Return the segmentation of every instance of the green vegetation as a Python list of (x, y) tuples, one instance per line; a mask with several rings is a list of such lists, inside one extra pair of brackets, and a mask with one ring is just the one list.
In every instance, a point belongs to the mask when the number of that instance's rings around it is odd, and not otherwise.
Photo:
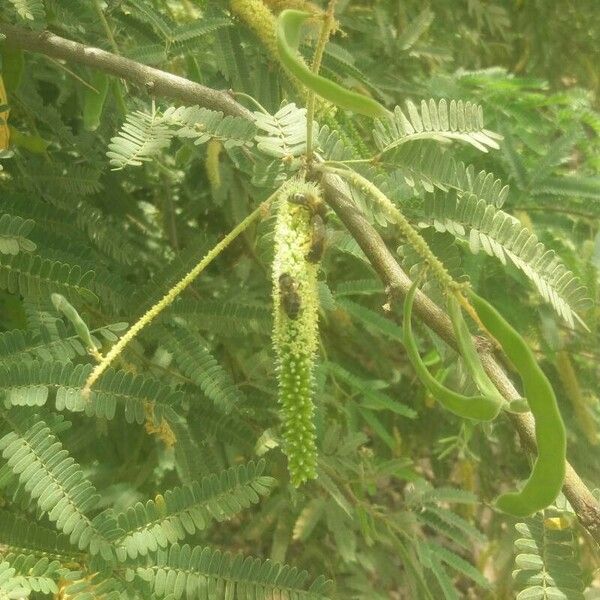
[(289, 0), (11, 0), (0, 4), (0, 599), (108, 600), (253, 599), (319, 600), (592, 599), (600, 591), (600, 401), (598, 397), (600, 330), (600, 80), (596, 60), (600, 39), (600, 12), (594, 0), (348, 2)]

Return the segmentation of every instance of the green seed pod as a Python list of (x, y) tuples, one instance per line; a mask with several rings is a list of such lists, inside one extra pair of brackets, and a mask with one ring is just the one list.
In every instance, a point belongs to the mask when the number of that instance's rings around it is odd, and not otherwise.
[(292, 484), (297, 487), (304, 482), (316, 477), (317, 454), (315, 437), (313, 394), (314, 365), (318, 343), (318, 316), (317, 265), (306, 260), (306, 254), (312, 243), (311, 213), (303, 206), (290, 202), (289, 198), (298, 193), (320, 195), (316, 184), (293, 180), (283, 190), (278, 201), (278, 212), (275, 233), (275, 249), (273, 267), (274, 343), (278, 364), (279, 400), (283, 425), (284, 450), (288, 458), (288, 467)]
[(287, 70), (309, 89), (321, 97), (340, 107), (368, 116), (382, 118), (388, 114), (387, 110), (375, 100), (369, 97), (349, 90), (331, 80), (312, 72), (301, 59), (298, 50), (302, 24), (313, 15), (307, 12), (289, 9), (283, 11), (279, 16), (277, 22), (277, 51), (281, 62)]
[(449, 293), (448, 302), (448, 311), (453, 327), (458, 346), (467, 372), (470, 376), (482, 394), (488, 399), (490, 403), (496, 405), (496, 414), (498, 414), (505, 403), (503, 396), (499, 393), (493, 383), (485, 372), (467, 325), (462, 315), (459, 301), (455, 295)]
[(560, 491), (564, 481), (566, 468), (566, 431), (551, 384), (538, 364), (533, 353), (522, 337), (502, 316), (493, 306), (473, 292), (470, 292), (470, 299), (482, 323), (500, 344), (503, 350), (520, 374), (528, 404), (535, 419), (535, 434), (538, 454), (529, 478), (519, 492), (502, 494), (495, 503), (499, 509), (515, 516), (522, 517), (530, 515), (549, 506), (556, 498)]
[(435, 399), (445, 408), (458, 416), (478, 421), (490, 421), (496, 418), (499, 408), (495, 398), (491, 398), (484, 395), (467, 396), (454, 391), (440, 383), (434, 376), (430, 374), (419, 354), (419, 350), (412, 331), (412, 310), (414, 299), (419, 283), (418, 277), (413, 283), (406, 296), (403, 311), (403, 341), (409, 358), (419, 379)]

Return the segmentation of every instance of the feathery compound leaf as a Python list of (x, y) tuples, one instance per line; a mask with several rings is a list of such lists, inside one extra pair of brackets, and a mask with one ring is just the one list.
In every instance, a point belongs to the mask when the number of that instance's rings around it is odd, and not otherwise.
[(245, 400), (244, 394), (237, 386), (229, 374), (211, 353), (204, 339), (194, 332), (179, 328), (168, 332), (164, 339), (167, 347), (173, 355), (176, 363), (185, 375), (192, 379), (213, 402), (222, 410), (228, 412), (234, 408), (242, 406)]
[(435, 489), (428, 485), (423, 484), (417, 486), (407, 494), (407, 502), (410, 506), (418, 507), (418, 520), (436, 532), (448, 538), (461, 547), (470, 550), (474, 543), (482, 543), (486, 537), (467, 520), (442, 505), (449, 503), (476, 503), (476, 499), (473, 495), (446, 487), (439, 489)]
[(405, 417), (413, 419), (417, 416), (414, 410), (395, 400), (386, 394), (374, 388), (372, 382), (367, 381), (354, 375), (339, 365), (330, 362), (324, 365), (334, 377), (338, 378), (358, 393), (359, 395), (358, 401), (359, 405), (376, 411), (387, 410)]
[(23, 219), (18, 216), (14, 216), (7, 214), (0, 215), (0, 254), (6, 254), (17, 255), (20, 251), (31, 252), (36, 249), (36, 244), (26, 237), (31, 231), (35, 224), (33, 220), (27, 219)]
[(32, 427), (27, 426), (32, 421), (31, 414), (23, 409), (9, 412), (0, 408), (0, 416), (13, 430), (0, 439), (0, 449), (12, 472), (17, 475), (26, 492), (37, 502), (40, 510), (47, 513), (49, 520), (55, 523), (57, 528), (69, 536), (70, 542), (80, 549), (88, 548), (93, 555), (99, 553), (107, 560), (113, 560), (114, 550), (109, 539), (116, 536), (116, 521), (107, 513), (102, 513), (92, 519), (86, 514), (97, 507), (100, 497), (93, 486), (85, 477), (80, 467), (62, 446), (44, 421), (38, 420)]
[(271, 324), (271, 314), (266, 306), (232, 301), (204, 301), (200, 303), (195, 300), (181, 298), (173, 306), (173, 312), (186, 318), (191, 319), (203, 329), (215, 330), (232, 329), (242, 333), (253, 326), (258, 327), (262, 330), (267, 330)]
[(316, 579), (309, 587), (306, 583), (307, 572), (274, 563), (240, 555), (233, 555), (208, 548), (174, 544), (167, 550), (159, 550), (152, 558), (152, 566), (139, 566), (136, 570), (137, 577), (146, 582), (149, 588), (156, 598), (179, 598), (185, 589), (186, 597), (210, 598), (210, 600), (223, 600), (261, 597), (288, 598), (298, 600), (328, 600), (327, 592), (328, 582), (323, 578)]
[(138, 375), (119, 370), (107, 369), (92, 391), (89, 402), (85, 402), (80, 393), (91, 371), (91, 365), (68, 365), (63, 368), (61, 378), (63, 382), (57, 390), (56, 397), (56, 410), (68, 409), (73, 411), (84, 410), (88, 416), (96, 416), (110, 420), (114, 418), (117, 406), (123, 407), (125, 422), (143, 424), (152, 414), (154, 423), (159, 424), (164, 418), (168, 423), (173, 406), (181, 403), (183, 393), (161, 383), (157, 380), (146, 375)]
[(332, 129), (327, 125), (323, 125), (318, 131), (317, 138), (317, 144), (320, 152), (327, 160), (340, 161), (350, 160), (357, 157), (353, 149), (344, 142), (339, 131)]
[(473, 194), (489, 203), (500, 207), (504, 204), (509, 192), (509, 187), (491, 173), (482, 170), (476, 173), (473, 166), (454, 159), (451, 153), (443, 150), (439, 146), (427, 141), (423, 141), (399, 147), (394, 154), (394, 164), (399, 168), (388, 175), (378, 174), (376, 182), (382, 190), (389, 192), (390, 197), (394, 197), (394, 190), (398, 189), (398, 179), (402, 180), (419, 195), (424, 191), (432, 194), (436, 188), (443, 191), (455, 190), (460, 194)]
[(15, 577), (15, 569), (6, 561), (0, 562), (0, 600), (10, 600), (28, 596), (28, 590), (22, 586), (22, 583), (19, 578)]
[(335, 289), (334, 295), (336, 299), (346, 296), (382, 294), (384, 293), (384, 286), (378, 279), (365, 279), (363, 280), (353, 280), (340, 282)]
[(587, 177), (565, 176), (563, 177), (548, 177), (538, 184), (531, 192), (534, 195), (542, 195), (571, 196), (579, 198), (586, 198), (598, 201), (600, 198), (600, 177)]
[[(0, 333), (0, 364), (5, 365), (16, 362), (36, 360), (69, 362), (76, 357), (87, 356), (87, 351), (81, 342), (79, 336), (66, 329), (62, 321), (57, 320), (51, 329), (44, 327), (38, 330), (16, 330)], [(98, 348), (101, 344), (101, 340), (116, 341), (115, 333), (123, 330), (124, 324), (117, 323), (108, 326), (96, 329), (91, 332), (92, 339)]]
[(25, 20), (35, 22), (44, 22), (46, 15), (43, 0), (10, 0), (20, 17)]
[(235, 48), (235, 42), (230, 29), (221, 29), (216, 32), (215, 37), (215, 61), (217, 67), (229, 84), (233, 87), (237, 87), (239, 83), (243, 80), (244, 74), (240, 72), (241, 65), (238, 60), (238, 56), (239, 48)]
[(161, 150), (169, 146), (174, 133), (155, 109), (150, 115), (137, 111), (127, 115), (126, 121), (118, 135), (112, 138), (106, 154), (115, 170), (120, 170), (128, 166), (139, 166), (157, 156)]
[(481, 106), (468, 102), (451, 100), (449, 104), (444, 98), (437, 104), (431, 99), (428, 102), (422, 99), (420, 110), (410, 101), (406, 101), (406, 113), (397, 105), (393, 115), (376, 121), (374, 133), (375, 141), (382, 154), (398, 147), (408, 142), (425, 139), (441, 141), (459, 140), (470, 144), (482, 152), (487, 152), (489, 148), (499, 149), (498, 141), (502, 136), (485, 129), (483, 125), (483, 112)]
[(183, 44), (191, 41), (196, 42), (201, 41), (206, 35), (224, 27), (229, 27), (233, 24), (230, 19), (223, 17), (205, 17), (200, 19), (174, 27), (171, 32), (171, 40), (176, 44)]
[(54, 560), (66, 561), (75, 558), (78, 554), (77, 549), (70, 545), (68, 537), (53, 530), (42, 526), (30, 520), (25, 519), (14, 513), (2, 510), (0, 514), (0, 527), (2, 532), (3, 556), (11, 561), (13, 557), (25, 554), (36, 559), (44, 557)]
[(257, 148), (266, 154), (278, 158), (301, 156), (306, 150), (306, 108), (297, 108), (294, 102), (283, 107), (274, 116), (258, 111), (254, 111), (256, 127), (268, 135), (256, 135)]
[(127, 4), (133, 15), (143, 23), (149, 25), (166, 40), (171, 39), (171, 32), (174, 24), (172, 20), (165, 17), (159, 12), (155, 10), (143, 0), (127, 0), (126, 4)]
[(356, 323), (368, 329), (384, 335), (393, 340), (402, 341), (402, 329), (389, 319), (379, 313), (347, 299), (339, 299), (338, 306), (347, 312), (350, 316), (354, 318)]
[(551, 507), (522, 523), (517, 523), (516, 528), (520, 536), (514, 543), (516, 552), (515, 563), (516, 568), (512, 574), (517, 588), (521, 590), (517, 596), (517, 600), (553, 600), (557, 599), (584, 600), (584, 582), (578, 559), (578, 544), (570, 523), (570, 515)]
[(529, 182), (529, 186), (533, 189), (551, 173), (555, 167), (567, 161), (576, 142), (581, 138), (582, 134), (578, 127), (574, 129), (562, 136), (551, 144), (547, 149), (541, 160), (537, 162)]
[(264, 461), (231, 468), (217, 475), (212, 475), (189, 485), (175, 488), (143, 504), (139, 503), (118, 516), (119, 525), (126, 533), (115, 543), (124, 548), (128, 556), (133, 559), (140, 555), (145, 555), (149, 552), (156, 552), (158, 548), (165, 548), (189, 535), (193, 535), (196, 531), (205, 529), (212, 520), (223, 521), (232, 517), (243, 510), (259, 502), (260, 496), (267, 495), (276, 481), (272, 478), (263, 476)]
[(489, 581), (472, 565), (458, 555), (435, 543), (432, 542), (427, 544), (429, 550), (442, 562), (471, 579), (478, 585), (485, 589), (489, 589), (490, 585)]
[(170, 108), (165, 111), (163, 121), (173, 127), (178, 137), (194, 139), (194, 144), (199, 145), (213, 139), (220, 141), (226, 149), (241, 146), (252, 146), (256, 128), (250, 120), (240, 117), (224, 116), (223, 113), (196, 106), (188, 107)]
[(82, 196), (91, 195), (100, 191), (102, 187), (99, 181), (101, 172), (97, 169), (82, 165), (70, 165), (59, 171), (55, 166), (42, 163), (37, 163), (34, 170), (28, 171), (22, 182), (25, 188), (38, 193), (42, 196), (49, 199), (55, 206), (71, 210), (74, 203), (78, 203)]
[(476, 254), (481, 248), (486, 254), (497, 257), (504, 265), (507, 258), (532, 281), (540, 294), (572, 328), (576, 319), (583, 324), (575, 310), (588, 305), (587, 291), (572, 272), (568, 270), (552, 250), (547, 250), (541, 242), (514, 217), (472, 194), (460, 196), (446, 194), (429, 196), (425, 199), (425, 210), (438, 231), (447, 231), (454, 235), (468, 240), (470, 250)]
[(502, 126), (500, 130), (503, 137), (501, 146), (501, 150), (509, 169), (510, 173), (521, 189), (525, 189), (527, 187), (528, 177), (527, 170), (515, 141), (509, 129)]
[(58, 593), (59, 589), (56, 582), (66, 571), (58, 560), (54, 560), (50, 561), (47, 557), (38, 558), (32, 555), (21, 555), (4, 556), (15, 570), (15, 580), (19, 582), (23, 589), (34, 592), (38, 592), (43, 594)]
[(81, 391), (92, 368), (89, 364), (74, 364), (50, 361), (41, 362), (34, 361), (30, 363), (12, 364), (0, 368), (0, 391), (6, 405), (25, 405), (32, 406), (45, 404), (51, 390), (56, 390), (56, 410), (67, 410), (75, 412), (85, 411), (88, 416), (96, 416), (111, 420), (115, 417), (117, 406), (122, 406), (125, 419), (128, 423), (144, 424), (150, 410), (157, 421), (169, 416), (172, 405), (179, 404), (183, 397), (183, 393), (165, 385), (148, 376), (108, 369), (95, 387), (88, 402), (82, 398)]
[(26, 297), (48, 296), (55, 291), (69, 297), (78, 296), (89, 302), (95, 302), (97, 298), (92, 290), (91, 284), (95, 274), (91, 271), (83, 272), (78, 265), (70, 265), (42, 258), (40, 256), (21, 253), (15, 256), (0, 256), (0, 289), (5, 289), (12, 293), (19, 293)]
[(396, 45), (403, 51), (409, 50), (429, 28), (434, 19), (434, 13), (428, 8), (424, 8), (417, 16), (408, 23), (396, 40)]

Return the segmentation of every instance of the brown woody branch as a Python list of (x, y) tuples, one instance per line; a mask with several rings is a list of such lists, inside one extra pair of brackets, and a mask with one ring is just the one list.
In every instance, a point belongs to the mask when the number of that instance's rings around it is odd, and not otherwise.
[[(209, 88), (175, 75), (147, 66), (100, 49), (87, 46), (58, 36), (48, 31), (36, 32), (6, 24), (0, 22), (0, 33), (5, 35), (9, 43), (22, 49), (86, 65), (143, 86), (154, 96), (173, 98), (189, 104), (196, 104), (231, 115), (251, 118), (250, 112), (232, 99), (229, 94)], [(337, 178), (327, 174), (323, 179), (327, 202), (336, 213), (360, 246), (383, 282), (396, 296), (403, 297), (412, 283), (393, 256), (376, 230), (343, 191)], [(582, 524), (596, 541), (600, 543), (600, 506), (585, 484), (568, 463), (567, 472), (563, 490)], [(415, 299), (414, 310), (419, 319), (450, 345), (455, 347), (455, 339), (451, 324), (445, 313), (423, 293), (419, 292)], [(482, 351), (481, 358), (486, 370), (506, 400), (517, 399), (519, 395), (508, 377), (493, 355)], [(531, 451), (535, 451), (535, 432), (533, 418), (528, 414), (510, 414), (509, 417), (519, 435), (522, 444)]]
[(37, 32), (0, 22), (0, 34), (4, 34), (8, 43), (24, 50), (40, 53), (52, 57), (82, 64), (138, 84), (146, 89), (151, 95), (176, 99), (187, 104), (198, 104), (213, 110), (221, 111), (225, 114), (250, 118), (250, 112), (225, 92), (212, 89), (184, 78), (140, 63), (95, 47), (86, 46), (80, 43), (63, 38), (48, 31)]
[[(357, 207), (342, 191), (337, 177), (329, 175), (322, 178), (327, 201), (359, 245), (381, 279), (394, 295), (401, 297), (406, 295), (412, 282), (388, 249), (380, 235)], [(570, 464), (567, 463), (566, 475), (563, 491), (576, 513), (581, 523), (596, 541), (600, 543), (600, 506), (595, 498)], [(451, 346), (456, 348), (456, 342), (451, 322), (445, 313), (421, 291), (415, 297), (414, 310), (419, 319)], [(481, 350), (480, 355), (484, 368), (498, 389), (507, 401), (520, 398), (519, 394), (503, 369), (491, 353)], [(522, 444), (533, 453), (536, 449), (534, 420), (530, 413), (520, 414), (506, 413), (519, 435)]]

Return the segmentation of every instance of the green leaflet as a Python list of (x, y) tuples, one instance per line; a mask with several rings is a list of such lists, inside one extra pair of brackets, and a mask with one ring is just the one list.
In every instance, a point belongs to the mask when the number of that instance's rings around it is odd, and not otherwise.
[(560, 491), (564, 480), (566, 467), (566, 431), (558, 407), (552, 386), (539, 366), (531, 350), (518, 332), (485, 300), (471, 291), (470, 298), (483, 324), (496, 339), (519, 373), (523, 382), (525, 395), (536, 423), (535, 430), (538, 455), (529, 478), (520, 492), (504, 494), (498, 498), (496, 504), (499, 509), (516, 516), (527, 516), (550, 505), (555, 499)]
[(418, 278), (412, 285), (407, 295), (404, 303), (403, 326), (404, 333), (403, 340), (410, 360), (414, 367), (418, 377), (431, 394), (445, 408), (459, 416), (479, 421), (491, 421), (497, 416), (499, 409), (496, 399), (485, 396), (467, 396), (457, 393), (443, 385), (431, 375), (421, 358), (413, 335), (411, 319), (412, 315), (412, 308), (419, 281)]
[(298, 50), (301, 26), (307, 18), (312, 17), (310, 13), (302, 11), (289, 9), (284, 11), (278, 16), (277, 27), (277, 48), (280, 61), (290, 73), (308, 88), (323, 98), (343, 108), (372, 117), (383, 117), (389, 113), (383, 106), (373, 99), (351, 91), (330, 80), (311, 71), (299, 57)]

